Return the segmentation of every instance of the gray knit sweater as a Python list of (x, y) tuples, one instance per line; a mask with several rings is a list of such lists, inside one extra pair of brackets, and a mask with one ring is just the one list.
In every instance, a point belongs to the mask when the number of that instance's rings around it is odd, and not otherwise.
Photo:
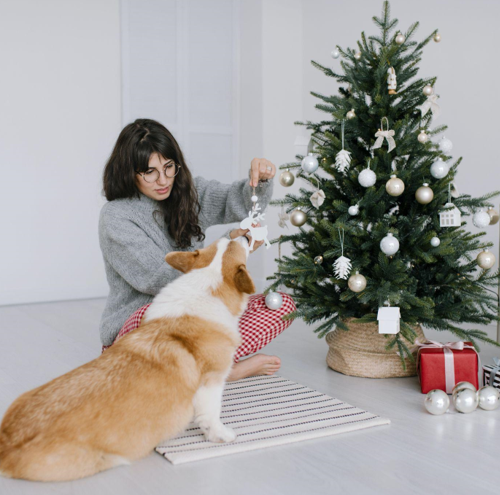
[[(142, 306), (151, 302), (154, 297), (166, 285), (182, 274), (165, 262), (165, 257), (168, 252), (176, 250), (193, 251), (204, 246), (193, 237), (191, 247), (183, 249), (177, 248), (174, 240), (169, 234), (162, 215), (158, 213), (153, 216), (154, 211), (159, 211), (159, 202), (142, 194), (138, 197), (114, 200), (105, 204), (101, 210), (99, 224), (99, 239), (104, 261), (106, 274), (110, 290), (100, 324), (100, 337), (103, 345), (110, 345), (129, 316)], [(196, 177), (193, 181), (198, 192), (201, 209), (199, 217), (199, 224), (203, 234), (209, 226), (239, 222), (247, 216), (252, 207), (251, 197), (253, 192), (248, 179), (243, 179), (230, 184), (223, 184), (215, 180), (207, 180), (201, 177)], [(256, 189), (261, 211), (265, 210), (272, 196), (273, 180), (260, 184)], [(225, 235), (229, 235), (230, 229)]]

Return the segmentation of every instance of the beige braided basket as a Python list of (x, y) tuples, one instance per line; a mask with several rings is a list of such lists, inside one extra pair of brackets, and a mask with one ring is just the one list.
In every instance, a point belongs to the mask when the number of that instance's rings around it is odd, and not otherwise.
[[(403, 369), (402, 363), (396, 347), (388, 351), (384, 348), (388, 343), (386, 336), (378, 333), (378, 323), (355, 323), (355, 319), (349, 318), (344, 321), (349, 328), (348, 332), (338, 328), (327, 334), (326, 338), (329, 348), (326, 360), (329, 367), (336, 371), (352, 376), (375, 378), (404, 377), (417, 375), (415, 362), (406, 357), (405, 361), (407, 370)], [(417, 336), (420, 342), (426, 341), (421, 325), (414, 326)], [(409, 348), (413, 344), (403, 338)]]

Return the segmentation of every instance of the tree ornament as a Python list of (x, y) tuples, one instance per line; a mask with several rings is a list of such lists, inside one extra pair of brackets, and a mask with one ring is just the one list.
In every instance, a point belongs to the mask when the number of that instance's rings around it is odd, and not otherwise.
[(358, 176), (358, 181), (363, 187), (367, 188), (373, 186), (376, 182), (376, 174), (371, 170), (369, 166), (366, 169), (362, 170)]
[(421, 112), (422, 116), (425, 116), (430, 109), (434, 118), (437, 118), (440, 114), (440, 107), (437, 103), (438, 96), (434, 94), (429, 95), (427, 99), (419, 108)]
[[(389, 122), (387, 117), (383, 117), (381, 121), (381, 126), (375, 134), (376, 140), (372, 148), (372, 149), (376, 149), (381, 147), (385, 138), (388, 144), (388, 152), (392, 151), (396, 146), (394, 139), (395, 131), (389, 129)], [(387, 130), (384, 130), (383, 123), (384, 125), (384, 118), (387, 125)]]
[(377, 316), (378, 324), (378, 334), (396, 334), (400, 332), (400, 307), (379, 307)]
[(289, 187), (294, 184), (295, 176), (289, 170), (287, 167), (286, 171), (282, 172), (279, 180), (281, 185), (285, 187)]
[(399, 45), (402, 45), (405, 41), (405, 36), (399, 32), (398, 33), (395, 38), (395, 42)]
[(309, 174), (313, 173), (318, 169), (319, 165), (317, 158), (315, 157), (313, 153), (309, 153), (306, 157), (304, 157), (301, 163), (301, 167), (303, 171)]
[(417, 138), (420, 143), (425, 144), (428, 140), (429, 138), (425, 130), (421, 130)]
[(389, 67), (387, 72), (388, 74), (387, 85), (388, 83), (388, 94), (396, 94), (397, 83), (397, 79), (395, 70), (393, 67)]
[(494, 255), (488, 249), (484, 249), (483, 251), (478, 254), (476, 259), (479, 267), (485, 269), (489, 269), (493, 267), (495, 263), (496, 259)]
[(449, 171), (449, 167), (447, 163), (443, 161), (441, 157), (439, 157), (437, 161), (433, 163), (430, 169), (430, 172), (433, 177), (437, 179), (440, 179), (445, 178)]
[(279, 218), (278, 225), (282, 228), (288, 228), (288, 226), (286, 222), (290, 219), (290, 215), (289, 214), (285, 212), (283, 205), (281, 207), (281, 212), (278, 214)]
[(477, 392), (477, 390), (475, 386), (471, 383), (466, 381), (461, 381), (457, 383), (456, 383), (454, 387), (452, 389), (452, 398), (456, 395), (459, 390), (464, 389), (469, 389), (475, 392)]
[(282, 307), (283, 303), (283, 299), (281, 294), (277, 292), (271, 291), (266, 295), (265, 299), (265, 303), (268, 309), (275, 310), (279, 309)]
[(258, 201), (258, 197), (254, 194), (251, 198), (251, 200), (254, 204), (255, 203)]
[(325, 193), (320, 189), (319, 189), (311, 195), (310, 200), (314, 207), (318, 208), (324, 203), (325, 199)]
[(500, 405), (500, 390), (491, 386), (487, 385), (480, 388), (478, 392), (479, 403), (479, 407), (484, 410), (488, 410), (489, 411), (497, 409)]
[(424, 183), (423, 186), (419, 187), (416, 192), (415, 195), (417, 202), (424, 205), (429, 203), (433, 200), (434, 194), (428, 183)]
[(439, 238), (435, 236), (430, 241), (431, 246), (436, 247), (438, 247), (439, 246), (441, 242)]
[(398, 238), (394, 237), (392, 233), (388, 233), (380, 242), (380, 248), (384, 254), (388, 256), (393, 255), (399, 250), (399, 243)]
[(473, 222), (475, 226), (479, 228), (483, 228), (489, 225), (490, 223), (491, 218), (488, 213), (481, 209), (473, 215)]
[(337, 59), (338, 59), (340, 55), (340, 50), (339, 52), (338, 48), (334, 48), (331, 52), (331, 54), (332, 58)]
[(490, 206), (487, 211), (487, 212), (490, 217), (490, 225), (495, 225), (499, 220), (499, 214), (494, 208)]
[(339, 233), (339, 238), (341, 246), (341, 256), (337, 259), (333, 265), (334, 275), (335, 273), (336, 278), (346, 279), (352, 267), (350, 259), (344, 256), (344, 244), (345, 234), (344, 229), (338, 229)]
[(323, 256), (319, 255), (314, 258), (314, 263), (318, 265), (321, 265), (322, 264), (324, 259), (323, 260)]
[(253, 187), (253, 193), (252, 200), (253, 204), (252, 209), (249, 213), (249, 216), (240, 222), (240, 229), (246, 230), (250, 230), (250, 233), (252, 240), (249, 248), (251, 252), (254, 248), (255, 241), (264, 241), (268, 250), (272, 245), (267, 238), (268, 232), (268, 226), (257, 226), (258, 222), (264, 219), (265, 213), (258, 213), (261, 209), (258, 203), (257, 204), (258, 198), (255, 193), (255, 187)]
[(341, 128), (342, 146), (342, 150), (336, 155), (335, 166), (340, 172), (343, 172), (349, 168), (351, 160), (350, 153), (344, 149), (344, 121), (342, 121)]
[(453, 146), (452, 142), (444, 136), (443, 137), (439, 143), (439, 147), (443, 153), (447, 154), (452, 151)]
[(461, 413), (470, 413), (476, 410), (478, 406), (479, 401), (477, 392), (468, 388), (460, 388), (453, 397), (453, 400), (456, 410)]
[(357, 51), (359, 52), (356, 52), (354, 55), (354, 57), (356, 60), (360, 60), (361, 58), (361, 52)]
[(359, 206), (357, 205), (352, 205), (354, 206), (350, 206), (348, 210), (349, 215), (354, 216), (358, 215), (359, 213)]
[(301, 207), (298, 207), (292, 212), (290, 220), (293, 226), (299, 227), (305, 224), (307, 220), (307, 214), (301, 210)]
[(435, 389), (428, 392), (425, 399), (424, 404), (425, 408), (430, 414), (437, 415), (441, 415), (447, 412), (450, 402), (448, 395), (443, 390)]
[(350, 276), (348, 280), (348, 286), (350, 290), (357, 293), (361, 292), (366, 288), (367, 282), (366, 278), (357, 271), (356, 274)]
[(461, 227), (461, 213), (459, 209), (450, 201), (447, 202), (439, 213), (440, 221), (440, 227)]
[(430, 85), (428, 84), (424, 86), (423, 90), (423, 94), (427, 96), (429, 96), (433, 94), (433, 87)]
[(354, 109), (351, 109), (351, 110), (347, 112), (346, 117), (346, 118), (350, 120), (351, 119), (352, 119), (357, 116), (356, 115)]
[(404, 182), (395, 175), (391, 175), (391, 178), (387, 181), (386, 186), (386, 190), (389, 195), (396, 197), (401, 195), (404, 191), (405, 187)]
[(441, 35), (438, 33), (436, 33), (433, 38), (436, 43), (440, 42), (441, 40)]

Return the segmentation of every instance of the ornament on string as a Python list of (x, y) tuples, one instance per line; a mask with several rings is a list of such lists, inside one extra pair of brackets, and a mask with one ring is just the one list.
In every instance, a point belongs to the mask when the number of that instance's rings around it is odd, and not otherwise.
[(264, 219), (265, 213), (258, 213), (261, 209), (257, 203), (258, 199), (255, 193), (255, 187), (253, 187), (253, 193), (252, 200), (253, 204), (252, 209), (249, 213), (249, 216), (240, 222), (240, 228), (244, 230), (250, 230), (250, 233), (252, 240), (249, 248), (251, 252), (253, 250), (255, 241), (264, 241), (266, 245), (266, 249), (268, 249), (272, 246), (267, 238), (268, 230), (267, 226), (257, 226), (258, 222)]
[(429, 203), (433, 200), (434, 194), (428, 183), (424, 183), (421, 187), (418, 188), (415, 194), (415, 199), (416, 197), (417, 202), (424, 205)]
[(319, 187), (319, 180), (316, 176), (317, 184), (317, 190), (311, 195), (310, 200), (314, 207), (318, 208), (324, 203), (325, 199), (325, 193)]
[(434, 42), (436, 42), (437, 43), (441, 41), (441, 35), (438, 33), (436, 33), (433, 38)]
[(448, 201), (444, 206), (443, 209), (439, 212), (440, 224), (441, 227), (461, 227), (461, 213), (459, 209), (451, 202), (451, 187), (449, 184)]
[(380, 242), (380, 248), (382, 252), (388, 256), (394, 255), (399, 249), (399, 241), (392, 233), (388, 233)]
[(401, 195), (404, 191), (405, 187), (404, 182), (395, 175), (393, 174), (386, 184), (386, 190), (389, 195), (396, 197)]
[(429, 138), (426, 132), (422, 129), (419, 133), (417, 137), (418, 141), (422, 144), (425, 144), (428, 140)]
[(395, 70), (393, 67), (389, 67), (387, 71), (388, 75), (387, 83), (388, 85), (388, 94), (396, 94), (397, 83), (397, 79)]
[(358, 176), (358, 181), (360, 185), (366, 188), (373, 186), (376, 182), (377, 177), (375, 173), (370, 169), (370, 161), (372, 160), (369, 160), (368, 167), (360, 172)]
[(352, 109), (346, 113), (346, 118), (350, 120), (356, 117), (356, 115), (354, 109)]
[(443, 153), (447, 154), (448, 153), (452, 151), (453, 147), (452, 141), (443, 136), (443, 137), (439, 142), (439, 147)]
[(295, 180), (295, 176), (292, 174), (288, 168), (283, 172), (281, 173), (280, 178), (279, 180), (281, 185), (285, 187), (289, 187), (292, 186)]
[(301, 167), (303, 171), (309, 174), (313, 173), (318, 169), (319, 165), (318, 159), (314, 155), (314, 153), (310, 153), (305, 157), (304, 157), (301, 163)]
[[(278, 284), (278, 291), (271, 291), (266, 295), (265, 300), (266, 307), (269, 309), (274, 310), (280, 309), (283, 303), (283, 299), (281, 293), (279, 292), (280, 286)], [(281, 235), (278, 241), (278, 277), (280, 280), (281, 254)]]
[(483, 228), (489, 225), (490, 223), (491, 218), (487, 212), (481, 209), (473, 215), (473, 222), (475, 226), (479, 228)]
[(356, 205), (350, 206), (348, 210), (349, 215), (354, 216), (358, 215), (359, 213), (359, 207), (356, 203)]
[(337, 59), (338, 59), (340, 55), (340, 50), (339, 52), (338, 48), (334, 48), (331, 52), (331, 54), (332, 58)]
[(483, 251), (478, 254), (476, 259), (479, 267), (485, 269), (489, 269), (493, 267), (495, 263), (496, 259), (494, 255), (488, 249), (484, 249)]
[(490, 206), (487, 211), (487, 212), (490, 217), (490, 225), (494, 225), (498, 223), (499, 219), (499, 213), (494, 208)]
[(395, 38), (395, 40), (396, 44), (401, 45), (405, 42), (405, 36), (400, 32), (398, 32)]
[(449, 396), (443, 390), (435, 389), (428, 392), (424, 401), (425, 408), (430, 414), (435, 415), (441, 415), (447, 412), (450, 404)]
[(290, 221), (294, 226), (299, 227), (305, 224), (307, 220), (307, 214), (301, 210), (301, 207), (297, 207), (292, 213), (291, 216)]
[(440, 179), (445, 178), (449, 171), (449, 166), (443, 161), (441, 157), (439, 157), (436, 162), (433, 163), (430, 169), (430, 172), (433, 177), (437, 179)]
[(347, 279), (348, 275), (352, 268), (350, 259), (344, 256), (344, 245), (345, 233), (343, 228), (342, 230), (342, 234), (339, 228), (339, 238), (341, 246), (341, 256), (337, 259), (333, 265), (334, 275), (335, 273), (336, 278)]
[(361, 292), (366, 288), (367, 282), (365, 277), (358, 272), (357, 270), (355, 274), (350, 276), (348, 280), (348, 286), (351, 291), (356, 292), (356, 293)]
[[(438, 96), (432, 93), (430, 93), (426, 100), (419, 108), (421, 111), (422, 116), (425, 116), (429, 110), (431, 111), (433, 118), (439, 117), (440, 113), (440, 107), (437, 103)], [(423, 88), (425, 89), (427, 86)], [(431, 89), (432, 91), (432, 86)]]
[[(395, 131), (389, 129), (389, 122), (387, 117), (383, 117), (381, 121), (381, 126), (375, 134), (376, 140), (372, 148), (372, 149), (376, 149), (381, 147), (386, 138), (388, 145), (388, 152), (392, 151), (396, 146), (395, 140), (394, 139)], [(384, 119), (387, 125), (387, 130), (384, 130)]]
[(337, 153), (335, 163), (335, 167), (341, 172), (343, 172), (349, 168), (351, 160), (350, 152), (344, 149), (344, 121), (342, 121), (341, 127), (342, 149), (341, 151)]
[(279, 217), (278, 226), (282, 228), (288, 228), (288, 226), (286, 222), (290, 219), (290, 215), (285, 211), (283, 205), (281, 207), (281, 211), (278, 215)]
[(439, 246), (441, 242), (439, 238), (436, 236), (432, 238), (431, 237), (430, 243), (432, 247), (437, 247)]

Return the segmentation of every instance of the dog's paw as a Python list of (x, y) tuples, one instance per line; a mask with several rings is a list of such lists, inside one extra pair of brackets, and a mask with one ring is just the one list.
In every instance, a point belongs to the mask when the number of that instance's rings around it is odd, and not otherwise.
[(232, 442), (236, 439), (237, 435), (232, 429), (227, 427), (221, 423), (208, 428), (205, 432), (205, 436), (208, 441), (215, 443), (227, 443)]

